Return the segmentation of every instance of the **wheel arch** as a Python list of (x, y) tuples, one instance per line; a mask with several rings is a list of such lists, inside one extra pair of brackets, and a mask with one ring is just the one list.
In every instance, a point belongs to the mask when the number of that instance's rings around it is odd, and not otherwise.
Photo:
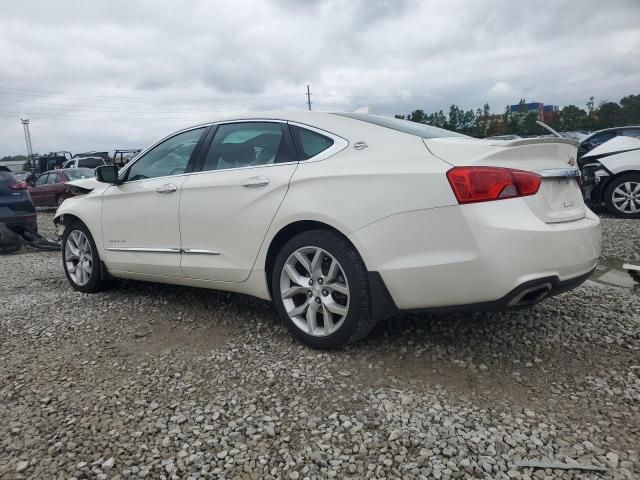
[(325, 230), (330, 231), (338, 235), (347, 241), (354, 249), (358, 253), (366, 268), (366, 263), (359, 249), (353, 243), (349, 237), (335, 227), (321, 221), (313, 220), (299, 220), (288, 224), (280, 229), (272, 239), (267, 250), (265, 261), (265, 272), (268, 291), (271, 292), (272, 282), (272, 273), (278, 253), (288, 240), (301, 233), (312, 230)]

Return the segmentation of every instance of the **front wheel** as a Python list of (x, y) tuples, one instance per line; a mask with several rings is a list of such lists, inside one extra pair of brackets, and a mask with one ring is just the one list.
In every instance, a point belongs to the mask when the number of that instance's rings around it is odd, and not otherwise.
[(322, 230), (313, 230), (296, 235), (286, 243), (277, 256), (272, 276), (272, 295), (279, 315), (293, 335), (304, 344), (314, 348), (325, 349), (338, 348), (363, 338), (374, 328), (376, 322), (372, 319), (367, 271), (361, 258), (348, 241), (333, 232)]
[(74, 289), (85, 293), (93, 293), (102, 290), (108, 285), (102, 278), (101, 263), (99, 255), (94, 241), (89, 231), (85, 225), (79, 222), (76, 222), (67, 226), (62, 237), (62, 256), (63, 264), (66, 276), (69, 282)]
[(620, 218), (640, 218), (640, 174), (634, 173), (629, 173), (621, 176), (612, 180), (605, 190), (604, 200), (608, 211)]

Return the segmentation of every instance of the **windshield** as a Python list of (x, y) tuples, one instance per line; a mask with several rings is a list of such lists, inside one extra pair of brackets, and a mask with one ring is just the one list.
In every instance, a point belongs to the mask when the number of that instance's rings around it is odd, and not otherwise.
[(375, 115), (348, 113), (334, 113), (337, 115), (354, 119), (403, 132), (425, 138), (463, 137), (468, 137), (465, 135), (425, 124), (394, 118)]
[(94, 178), (94, 170), (87, 168), (77, 168), (73, 169), (65, 170), (65, 173), (69, 180), (75, 180), (89, 178)]

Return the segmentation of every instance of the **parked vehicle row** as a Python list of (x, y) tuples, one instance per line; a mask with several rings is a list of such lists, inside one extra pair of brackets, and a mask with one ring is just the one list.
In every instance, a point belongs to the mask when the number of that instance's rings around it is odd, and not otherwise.
[(296, 338), (315, 348), (334, 348), (365, 337), (377, 321), (400, 310), (499, 310), (525, 307), (581, 284), (594, 270), (600, 251), (600, 221), (584, 204), (578, 183), (579, 169), (568, 165), (577, 153), (574, 140), (560, 138), (480, 140), (422, 124), (370, 115), (291, 112), (261, 117), (241, 116), (200, 125), (175, 133), (156, 143), (119, 171), (112, 165), (98, 167), (94, 178), (69, 183), (87, 193), (68, 199), (59, 207), (54, 220), (63, 240), (63, 267), (73, 289), (89, 293), (105, 288), (112, 277), (153, 281), (235, 291), (273, 300), (279, 315)]

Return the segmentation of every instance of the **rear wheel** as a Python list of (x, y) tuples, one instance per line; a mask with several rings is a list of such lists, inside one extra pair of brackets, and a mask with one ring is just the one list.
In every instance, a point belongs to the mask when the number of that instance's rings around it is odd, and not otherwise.
[(611, 213), (621, 218), (640, 218), (640, 174), (634, 173), (630, 173), (621, 176), (612, 180), (605, 190), (604, 199), (607, 210)]
[(315, 230), (298, 234), (287, 242), (277, 256), (272, 276), (272, 295), (280, 316), (293, 335), (303, 343), (313, 348), (326, 349), (338, 348), (365, 337), (375, 325), (371, 313), (369, 288), (366, 268), (357, 252), (345, 239), (334, 233), (323, 230)]
[(108, 285), (102, 278), (101, 265), (100, 258), (94, 241), (89, 231), (85, 225), (80, 222), (75, 222), (67, 226), (62, 238), (62, 254), (63, 264), (66, 276), (69, 282), (74, 289), (85, 293), (93, 293), (102, 290)]

